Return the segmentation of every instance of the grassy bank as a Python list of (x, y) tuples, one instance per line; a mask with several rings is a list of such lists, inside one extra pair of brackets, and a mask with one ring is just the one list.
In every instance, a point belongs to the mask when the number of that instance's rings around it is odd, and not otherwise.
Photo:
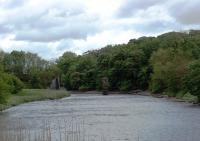
[(170, 98), (174, 98), (180, 101), (188, 102), (193, 103), (197, 103), (198, 99), (197, 96), (194, 96), (189, 93), (185, 93), (181, 92), (175, 93), (165, 92), (162, 94)]
[(13, 106), (14, 106), (25, 103), (29, 102), (45, 100), (49, 100), (58, 99), (69, 96), (69, 93), (67, 91), (63, 90), (58, 90), (42, 89), (25, 89), (23, 90), (19, 93), (15, 95), (10, 95), (8, 101), (6, 105), (0, 105), (0, 111), (4, 110)]

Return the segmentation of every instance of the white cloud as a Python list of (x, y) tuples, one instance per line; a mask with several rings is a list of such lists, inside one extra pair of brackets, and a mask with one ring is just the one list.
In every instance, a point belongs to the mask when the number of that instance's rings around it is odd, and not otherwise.
[[(182, 23), (186, 25), (191, 24), (195, 25), (199, 25), (200, 23), (200, 7), (199, 9), (200, 2), (199, 0), (195, 0), (191, 1), (181, 0), (183, 1), (178, 1), (178, 2), (171, 6), (170, 11), (171, 14), (177, 21), (178, 22)], [(177, 11), (178, 8), (178, 13)]]
[(108, 44), (114, 44), (127, 43), (130, 39), (142, 36), (154, 36), (167, 31), (176, 30), (180, 30), (192, 28), (199, 28), (200, 21), (198, 4), (199, 5), (199, 0), (188, 1), (184, 0), (147, 0), (86, 0), (50, 0), (46, 1), (36, 0), (0, 0), (0, 47), (6, 51), (19, 50), (30, 51), (38, 54), (43, 57), (48, 59), (57, 57), (66, 51), (71, 51), (80, 54), (86, 51), (106, 46)]
[(136, 15), (138, 11), (143, 10), (145, 10), (153, 6), (158, 5), (161, 3), (167, 2), (164, 0), (146, 0), (148, 1), (140, 0), (125, 0), (125, 1), (122, 5), (117, 13), (117, 17), (118, 16), (122, 18), (124, 18), (134, 15)]

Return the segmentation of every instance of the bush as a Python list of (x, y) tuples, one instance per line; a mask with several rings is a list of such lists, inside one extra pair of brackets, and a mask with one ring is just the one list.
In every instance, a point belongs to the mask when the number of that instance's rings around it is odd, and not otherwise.
[(81, 86), (82, 82), (82, 78), (81, 80), (82, 74), (78, 72), (75, 72), (71, 74), (70, 77), (70, 85), (73, 91), (74, 90), (79, 90), (77, 89)]
[(165, 89), (165, 87), (162, 80), (153, 78), (156, 76), (152, 77), (150, 85), (150, 89), (152, 93), (160, 93), (164, 91)]
[(79, 92), (80, 91), (84, 92), (89, 90), (89, 87), (85, 86), (80, 86), (79, 88)]
[(197, 103), (198, 101), (197, 97), (190, 94), (191, 93), (186, 93), (183, 97), (182, 99), (186, 101), (191, 102)]
[(12, 94), (15, 94), (19, 92), (23, 89), (24, 86), (21, 80), (16, 77), (12, 75), (11, 76), (14, 88), (12, 92)]
[(176, 97), (176, 93), (168, 91), (167, 93), (166, 91), (167, 96), (170, 97)]
[(181, 99), (185, 96), (185, 93), (181, 91), (176, 94), (176, 98)]
[(37, 74), (33, 74), (33, 75), (30, 80), (31, 88), (36, 89), (41, 89), (42, 87), (40, 83), (41, 83), (39, 76)]
[(15, 94), (22, 90), (24, 85), (23, 85), (22, 81), (17, 78), (16, 76), (9, 74), (1, 72), (0, 76), (1, 80), (0, 78), (1, 84), (1, 91), (2, 91), (7, 94)]
[(120, 85), (120, 86), (119, 90), (122, 91), (126, 91), (124, 92), (129, 91), (132, 89), (132, 83), (129, 81), (123, 81)]
[(9, 85), (9, 92), (13, 94), (15, 94), (22, 90), (24, 85), (23, 85), (22, 81), (17, 78), (16, 76), (8, 74), (4, 74), (3, 80), (5, 80), (3, 81)]
[(7, 103), (7, 99), (9, 95), (9, 85), (5, 83), (1, 78), (0, 81), (0, 104), (4, 104)]

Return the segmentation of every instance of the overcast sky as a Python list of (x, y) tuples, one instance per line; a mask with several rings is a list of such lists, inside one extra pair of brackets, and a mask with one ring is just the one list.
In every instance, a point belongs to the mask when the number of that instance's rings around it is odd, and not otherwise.
[(191, 29), (199, 29), (200, 25), (200, 0), (121, 0), (0, 0), (0, 48), (7, 52), (14, 50), (22, 50), (37, 53), (44, 58), (48, 59), (55, 58), (61, 55), (66, 51), (71, 51), (80, 54), (89, 50), (96, 49), (106, 46), (108, 44), (112, 44), (127, 43), (130, 39), (145, 36), (155, 36), (162, 33), (170, 31), (179, 31)]

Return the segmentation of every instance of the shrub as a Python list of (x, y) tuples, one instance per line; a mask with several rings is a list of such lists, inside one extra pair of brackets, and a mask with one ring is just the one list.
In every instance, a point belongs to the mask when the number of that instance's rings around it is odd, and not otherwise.
[(197, 97), (190, 94), (191, 93), (186, 93), (183, 97), (182, 99), (186, 101), (191, 102), (197, 103), (198, 102), (198, 98)]
[(0, 75), (2, 83), (2, 87), (3, 85), (6, 89), (7, 93), (15, 94), (22, 90), (24, 85), (23, 85), (22, 81), (15, 76), (10, 74), (5, 73), (1, 73)]
[(41, 89), (42, 87), (40, 83), (40, 79), (38, 75), (34, 74), (31, 78), (30, 80), (31, 88), (36, 89)]
[(154, 78), (156, 76), (153, 76), (151, 80), (150, 87), (151, 92), (154, 93), (162, 93), (160, 92), (164, 91), (165, 87), (162, 80)]
[(5, 80), (3, 81), (9, 85), (9, 92), (13, 94), (15, 94), (22, 90), (23, 86), (23, 85), (22, 81), (17, 78), (16, 76), (9, 74), (4, 74), (3, 80)]
[(168, 97), (176, 97), (176, 93), (175, 93), (171, 91), (167, 91), (166, 93)]
[(176, 98), (181, 99), (184, 97), (185, 93), (186, 92), (181, 91), (176, 94)]
[(82, 80), (81, 77), (82, 79), (82, 74), (79, 72), (75, 72), (71, 74), (70, 77), (70, 85), (73, 90), (78, 90), (78, 89), (81, 85), (82, 84)]
[(4, 104), (7, 103), (7, 99), (9, 94), (9, 85), (5, 83), (1, 78), (0, 81), (0, 104)]
[(125, 81), (121, 82), (119, 90), (122, 91), (126, 91), (124, 92), (131, 90), (132, 88), (132, 83), (129, 81)]
[(79, 91), (80, 91), (84, 92), (89, 90), (89, 87), (87, 86), (83, 86), (85, 85), (79, 87)]
[(14, 87), (14, 88), (12, 92), (14, 94), (18, 93), (19, 92), (23, 89), (24, 86), (22, 81), (16, 77), (12, 75), (12, 77), (11, 75), (12, 79)]

